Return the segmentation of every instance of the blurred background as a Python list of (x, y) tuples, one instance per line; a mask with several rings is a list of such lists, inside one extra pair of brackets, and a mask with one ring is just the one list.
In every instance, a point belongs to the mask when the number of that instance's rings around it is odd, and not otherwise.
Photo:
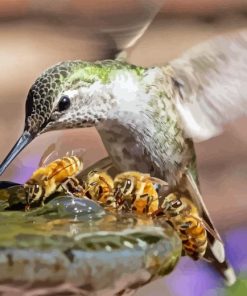
[[(93, 0), (89, 1), (71, 0), (0, 0), (0, 63), (1, 67), (0, 82), (0, 161), (4, 158), (21, 133), (23, 127), (25, 99), (29, 88), (39, 74), (48, 67), (62, 60), (73, 59), (93, 60), (109, 58), (123, 48), (129, 48), (129, 62), (145, 66), (161, 65), (178, 56), (185, 50), (196, 44), (216, 35), (246, 27), (247, 23), (247, 0), (139, 0), (133, 1)], [(246, 195), (247, 183), (247, 150), (246, 119), (241, 119), (227, 127), (223, 135), (196, 146), (202, 191), (207, 205), (217, 226), (227, 242), (227, 251), (234, 265), (243, 278), (247, 268), (247, 199)], [(238, 286), (226, 291), (221, 286), (219, 280), (204, 263), (196, 264), (188, 259), (184, 259), (170, 276), (140, 290), (138, 296), (185, 295), (205, 296), (222, 295), (247, 295), (247, 289), (244, 279)], [(38, 138), (25, 149), (0, 179), (24, 182), (36, 167), (47, 146), (56, 141), (66, 150), (75, 147), (85, 147), (87, 151), (85, 156), (86, 166), (107, 155), (95, 129), (79, 130), (49, 133)], [(135, 48), (130, 47), (147, 27), (147, 31), (137, 42)], [(154, 17), (153, 22), (148, 26)]]

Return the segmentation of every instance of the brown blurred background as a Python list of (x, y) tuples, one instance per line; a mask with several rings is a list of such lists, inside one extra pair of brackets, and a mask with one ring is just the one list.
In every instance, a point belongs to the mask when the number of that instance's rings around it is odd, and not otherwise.
[[(24, 105), (27, 92), (36, 77), (46, 68), (60, 61), (68, 59), (78, 59), (91, 60), (107, 58), (113, 53), (116, 48), (120, 49), (127, 45), (132, 36), (140, 31), (141, 27), (149, 22), (161, 5), (161, 11), (131, 53), (129, 59), (132, 63), (146, 66), (155, 65), (161, 65), (180, 54), (185, 50), (202, 41), (221, 33), (246, 27), (247, 23), (247, 1), (243, 0), (186, 0), (163, 0), (116, 1), (106, 0), (102, 1), (56, 0), (51, 1), (45, 0), (0, 0), (0, 63), (1, 67), (0, 78), (0, 160), (6, 155), (22, 131), (24, 114)], [(222, 136), (197, 145), (197, 150), (201, 184), (206, 203), (218, 227), (223, 230), (242, 224), (246, 225), (247, 201), (246, 193), (247, 189), (247, 143), (246, 126), (247, 120), (242, 119), (229, 126)], [(48, 145), (58, 138), (67, 150), (71, 146), (82, 146), (87, 149), (86, 158), (87, 165), (103, 157), (106, 153), (100, 140), (94, 129), (49, 133), (38, 138), (26, 149), (1, 178), (3, 180), (15, 177), (17, 168), (23, 166), (29, 166), (30, 161), (36, 164), (38, 160)], [(19, 169), (18, 174), (25, 175), (24, 171)], [(145, 295), (150, 295), (147, 288)], [(126, 23), (130, 26), (125, 30)], [(70, 145), (67, 141), (70, 136)]]

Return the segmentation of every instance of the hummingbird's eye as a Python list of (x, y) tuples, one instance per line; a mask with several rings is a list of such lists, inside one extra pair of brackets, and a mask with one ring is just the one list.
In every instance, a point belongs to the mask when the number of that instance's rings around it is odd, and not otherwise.
[(58, 105), (58, 109), (60, 112), (63, 111), (67, 110), (70, 106), (71, 102), (70, 103), (70, 98), (67, 96), (62, 96), (59, 101)]

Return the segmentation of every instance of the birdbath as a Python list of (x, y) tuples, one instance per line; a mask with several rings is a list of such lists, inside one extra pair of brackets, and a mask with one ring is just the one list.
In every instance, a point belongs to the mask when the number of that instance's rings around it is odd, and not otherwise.
[(79, 199), (68, 196), (59, 196), (52, 200), (42, 208), (35, 209), (28, 212), (3, 210), (6, 206), (6, 202), (0, 201), (0, 250), (0, 295), (7, 295), (99, 295), (103, 296), (124, 295), (131, 295), (140, 287), (171, 272), (175, 266), (181, 254), (181, 241), (171, 227), (162, 220), (153, 221), (147, 218), (128, 214), (120, 214), (108, 212), (95, 202), (87, 199)]

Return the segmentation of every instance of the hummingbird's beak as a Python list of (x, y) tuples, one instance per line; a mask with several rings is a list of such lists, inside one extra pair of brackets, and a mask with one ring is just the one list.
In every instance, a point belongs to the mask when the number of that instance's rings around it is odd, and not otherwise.
[(24, 131), (22, 135), (18, 140), (14, 146), (6, 157), (3, 161), (0, 166), (0, 175), (2, 175), (2, 174), (9, 165), (22, 150), (31, 142), (34, 137), (30, 132), (26, 131)]

